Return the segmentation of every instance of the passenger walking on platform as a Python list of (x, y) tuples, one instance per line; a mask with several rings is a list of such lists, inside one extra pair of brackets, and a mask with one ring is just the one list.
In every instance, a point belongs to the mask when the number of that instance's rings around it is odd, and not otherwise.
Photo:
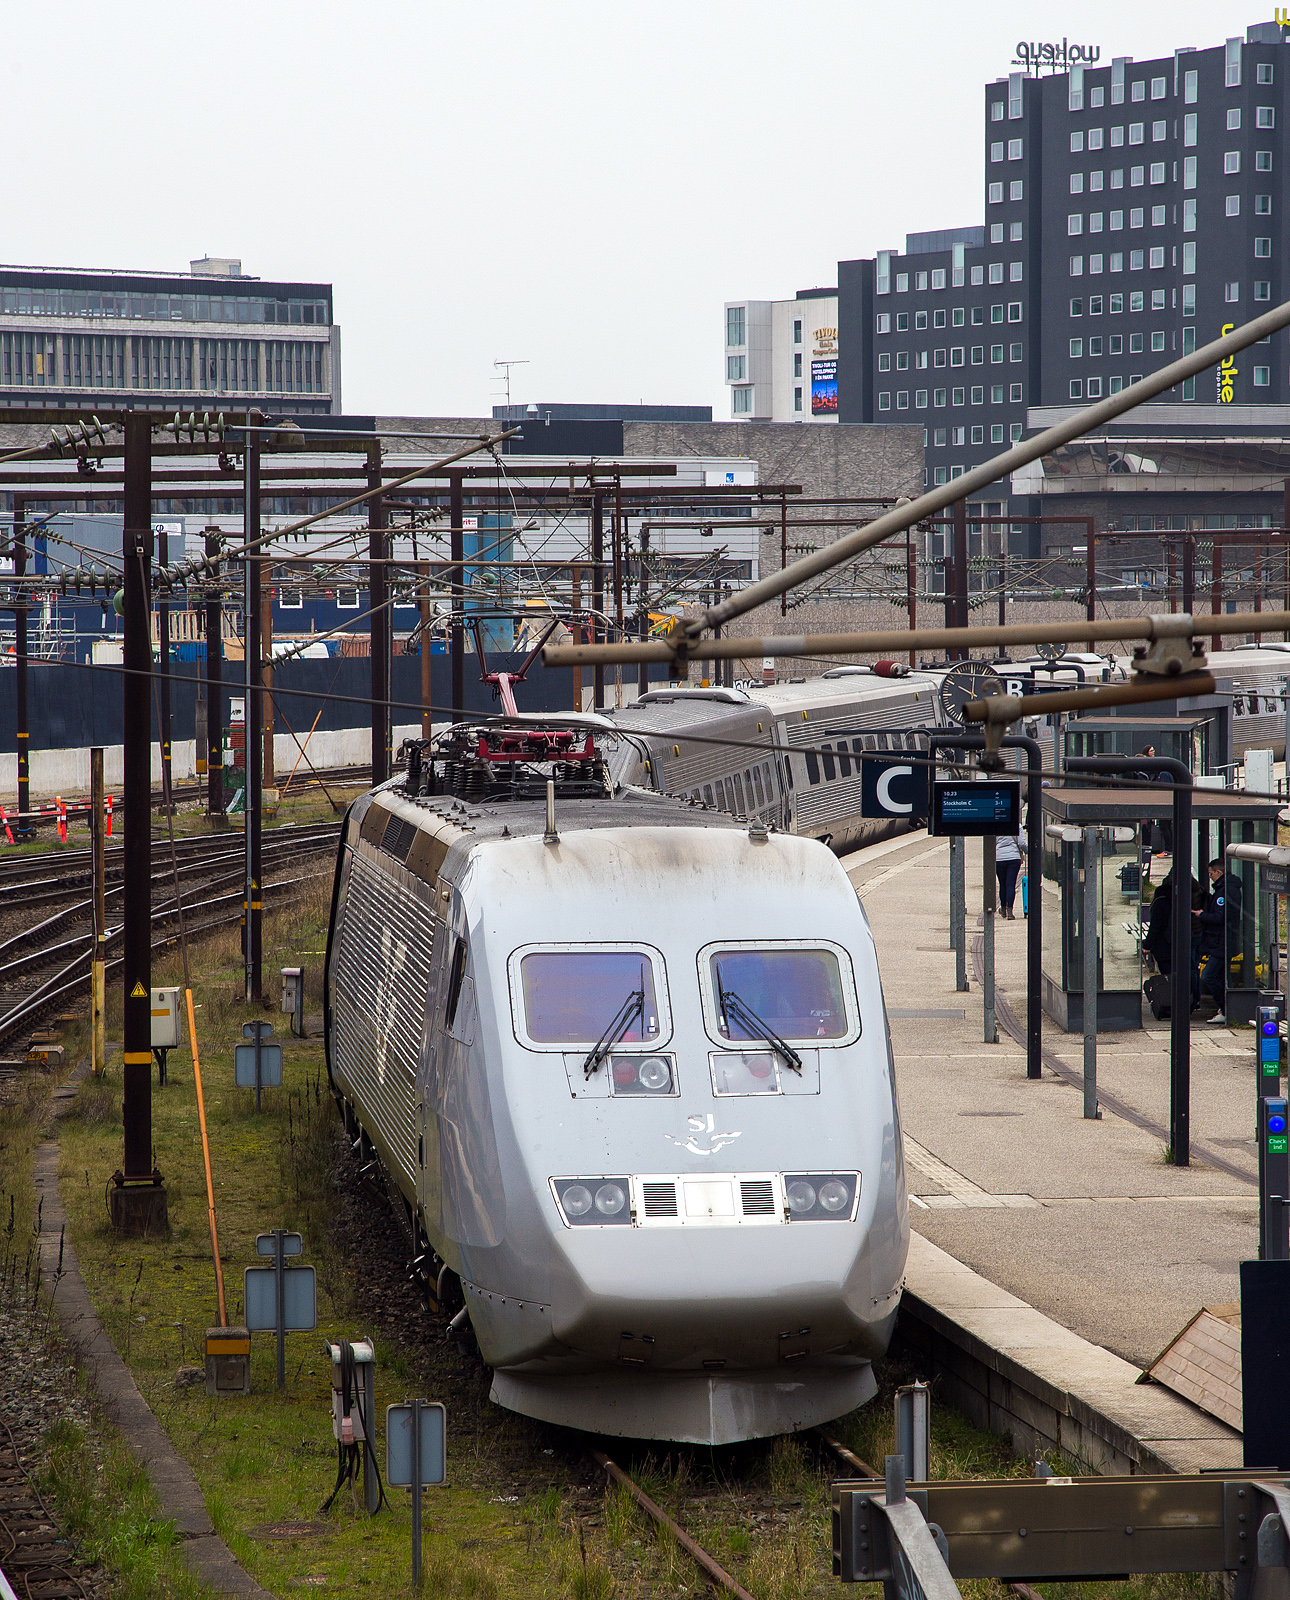
[(1220, 856), (1209, 863), (1209, 873), (1212, 889), (1203, 909), (1192, 914), (1198, 918), (1200, 930), (1199, 992), (1202, 998), (1207, 993), (1214, 999), (1217, 1009), (1209, 1021), (1211, 1025), (1225, 1025), (1227, 975), (1231, 958), (1240, 948), (1242, 887), (1238, 878), (1225, 870), (1225, 862)]
[(1004, 919), (1015, 920), (1014, 903), (1017, 880), (1022, 860), (1027, 848), (1024, 833), (1019, 831), (1016, 836), (999, 836), (995, 842), (996, 875), (998, 880), (1000, 909)]

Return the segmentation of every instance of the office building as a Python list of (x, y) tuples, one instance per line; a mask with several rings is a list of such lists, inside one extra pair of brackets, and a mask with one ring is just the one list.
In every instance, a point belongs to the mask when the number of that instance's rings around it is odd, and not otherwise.
[(0, 405), (81, 408), (129, 406), (188, 411), (261, 403), (276, 413), (300, 415), (341, 412), (340, 328), (334, 322), (331, 284), (267, 281), (244, 275), (237, 259), (207, 257), (192, 262), (188, 275), (0, 266)]
[[(1277, 23), (1261, 23), (1213, 48), (1184, 47), (1145, 62), (1121, 56), (1040, 77), (1016, 71), (984, 87), (984, 223), (909, 235), (903, 249), (838, 263), (838, 419), (845, 422), (919, 422), (926, 430), (927, 484), (951, 481), (1016, 440), (1180, 357), (1290, 296), (1282, 218), (1290, 196), (1283, 136), (1290, 110), (1290, 34)], [(1278, 448), (1290, 419), (1290, 368), (1284, 331), (1217, 371), (1204, 373), (1110, 427), (1072, 463), (1047, 463), (985, 493), (1016, 514), (1092, 514), (1100, 526), (1139, 532), (1281, 524), (1281, 479), (1290, 471)], [(1019, 537), (1012, 548), (1037, 554), (1082, 536), (1073, 526), (1050, 537)], [(790, 401), (772, 367), (773, 394), (756, 396), (760, 413), (777, 413)], [(740, 352), (729, 344), (733, 301), (726, 309), (727, 366)]]

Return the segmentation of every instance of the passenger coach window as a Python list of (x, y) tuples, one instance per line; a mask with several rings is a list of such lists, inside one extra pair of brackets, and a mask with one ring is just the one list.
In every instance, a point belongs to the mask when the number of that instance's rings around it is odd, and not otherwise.
[(842, 1038), (849, 1031), (838, 959), (832, 951), (795, 949), (737, 949), (712, 952), (709, 957), (710, 976), (721, 1036), (732, 1041), (765, 1040), (755, 1030), (755, 1020), (760, 1020), (787, 1040)]
[(457, 938), (454, 948), (450, 972), (445, 1013), (445, 1026), (451, 1028), (454, 1022), (460, 998), (466, 966), (467, 948), (465, 939)]
[(650, 956), (638, 951), (568, 950), (524, 954), (520, 962), (526, 1033), (536, 1043), (592, 1044), (601, 1039), (616, 1021), (626, 1024), (617, 1035), (618, 1043), (647, 1042), (659, 1034), (658, 1008)]

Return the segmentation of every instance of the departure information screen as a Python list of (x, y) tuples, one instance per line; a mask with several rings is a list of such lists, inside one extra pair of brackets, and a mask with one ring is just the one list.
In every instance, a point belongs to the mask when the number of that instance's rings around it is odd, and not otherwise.
[(936, 782), (933, 787), (932, 834), (942, 836), (985, 836), (1014, 835), (1019, 832), (1021, 823), (1020, 783), (1016, 781), (991, 782), (948, 780)]

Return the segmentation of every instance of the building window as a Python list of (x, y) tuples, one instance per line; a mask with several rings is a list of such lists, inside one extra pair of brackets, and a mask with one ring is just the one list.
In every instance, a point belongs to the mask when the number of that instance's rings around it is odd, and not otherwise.
[(886, 372), (891, 370), (891, 356), (890, 352), (883, 352), (878, 355), (877, 366), (877, 370), (881, 372)]
[(1224, 286), (1224, 297), (1225, 303), (1239, 303), (1240, 297), (1240, 286), (1239, 281), (1227, 281)]
[(1069, 398), (1073, 400), (1080, 400), (1083, 396), (1083, 381), (1079, 379), (1072, 379), (1069, 383)]
[(897, 391), (896, 400), (897, 409), (908, 409), (909, 405), (909, 391)]
[(1001, 162), (1004, 158), (1004, 145), (1002, 141), (997, 141), (990, 144), (990, 162)]
[(1227, 195), (1225, 205), (1225, 212), (1228, 217), (1238, 216), (1240, 213), (1240, 196), (1239, 195)]
[(1123, 301), (1123, 295), (1120, 293), (1116, 293), (1109, 296), (1107, 309), (1109, 314), (1114, 315), (1122, 313), (1124, 308)]
[(1165, 163), (1152, 163), (1150, 170), (1150, 183), (1153, 185), (1159, 185), (1165, 183)]
[(1143, 227), (1144, 217), (1144, 209), (1139, 207), (1131, 209), (1129, 215), (1129, 226), (1135, 229)]
[[(1104, 144), (1104, 133), (1101, 128), (1088, 130), (1088, 151), (1097, 151), (1102, 149)], [(1090, 185), (1094, 187), (1100, 187), (1100, 183)], [(1100, 174), (1096, 175), (1100, 178)]]
[(929, 362), (929, 352), (925, 351), (919, 351), (915, 353), (915, 365), (917, 369), (927, 369)]
[(925, 388), (915, 391), (915, 408), (924, 409), (928, 406), (928, 392)]
[(971, 364), (976, 365), (983, 364), (984, 358), (984, 346), (972, 346), (970, 356)]
[(989, 284), (997, 284), (1003, 282), (1003, 264), (999, 262), (994, 262), (989, 264)]
[(1002, 182), (991, 182), (988, 186), (988, 203), (993, 204), (1003, 203), (1003, 186)]
[(1224, 163), (1223, 170), (1225, 174), (1232, 174), (1239, 173), (1241, 166), (1240, 151), (1226, 151), (1224, 155)]
[(984, 430), (982, 425), (972, 425), (970, 432), (970, 441), (972, 445), (981, 445), (984, 441)]
[(800, 379), (803, 375), (802, 355), (801, 352), (795, 352), (793, 357), (794, 365), (794, 369), (793, 376)]
[(1184, 317), (1195, 316), (1196, 312), (1196, 287), (1194, 283), (1185, 283), (1182, 287), (1182, 313)]
[(1009, 277), (1010, 282), (1020, 282), (1023, 278), (1023, 262), (1019, 261), (1010, 262)]
[(1130, 146), (1142, 144), (1144, 141), (1144, 126), (1141, 122), (1129, 125), (1129, 141)]
[(1270, 106), (1258, 106), (1256, 110), (1256, 121), (1255, 125), (1258, 130), (1271, 129), (1275, 126), (1274, 108)]
[(732, 389), (732, 413), (738, 415), (751, 413), (752, 390), (750, 386)]
[(1003, 223), (998, 223), (990, 225), (990, 244), (1001, 244), (1004, 239), (1004, 227)]
[(1021, 362), (1023, 358), (1023, 345), (1018, 342), (1009, 345), (1009, 358), (1010, 362), (1017, 363)]
[(1021, 442), (1023, 434), (1023, 425), (1020, 423), (1014, 423), (1010, 425), (1009, 434), (1010, 442), (1014, 444)]
[(1166, 80), (1163, 76), (1151, 79), (1151, 98), (1154, 100), (1164, 99), (1166, 95)]
[(1019, 160), (1023, 159), (1023, 140), (1019, 138), (1008, 140), (1008, 161)]
[(1104, 263), (1104, 256), (1100, 253), (1092, 253), (1088, 258), (1088, 270), (1091, 275), (1102, 274)]
[(1159, 353), (1165, 351), (1165, 335), (1163, 331), (1153, 331), (1151, 335), (1151, 348), (1153, 352)]
[(1009, 242), (1021, 242), (1023, 239), (1023, 234), (1024, 224), (1019, 221), (1014, 221), (1009, 224)]
[(1142, 353), (1143, 349), (1143, 334), (1139, 332), (1129, 334), (1129, 349), (1130, 353)]
[(1088, 313), (1090, 316), (1097, 315), (1101, 315), (1103, 311), (1103, 297), (1100, 295), (1093, 295), (1089, 297), (1088, 306)]
[(357, 590), (337, 590), (335, 594), (335, 602), (337, 610), (357, 610), (359, 605), (359, 594)]
[(990, 440), (991, 444), (1002, 444), (1004, 441), (1004, 424), (990, 424)]
[(1099, 233), (1103, 231), (1104, 219), (1104, 214), (1101, 212), (1094, 212), (1089, 214), (1088, 219), (1088, 229), (1090, 233)]
[(1102, 379), (1099, 377), (1091, 377), (1087, 378), (1086, 391), (1088, 399), (1097, 399), (1102, 397)]
[(933, 326), (938, 329), (945, 328), (947, 321), (947, 313), (945, 309), (941, 308), (933, 311)]
[(1138, 80), (1133, 83), (1131, 87), (1131, 98), (1133, 102), (1142, 102), (1145, 98), (1145, 90), (1146, 86), (1144, 80)]
[(1133, 291), (1129, 297), (1129, 308), (1130, 312), (1140, 312), (1144, 310), (1144, 291)]
[(970, 392), (970, 400), (972, 405), (976, 406), (984, 403), (984, 389), (980, 386), (973, 386)]
[(931, 273), (931, 288), (934, 290), (943, 290), (946, 286), (946, 271), (943, 267), (939, 269), (933, 269)]
[(1123, 335), (1117, 334), (1112, 334), (1108, 336), (1108, 352), (1112, 355), (1118, 355), (1123, 353)]
[(747, 357), (743, 355), (727, 357), (727, 381), (744, 382), (747, 378)]
[(990, 346), (990, 356), (991, 364), (1002, 364), (1004, 357), (1004, 346), (1000, 344)]
[(1101, 109), (1104, 103), (1105, 89), (1101, 86), (1095, 86), (1089, 92), (1089, 104), (1091, 109)]
[(1197, 185), (1197, 158), (1193, 156), (1184, 157), (1183, 166), (1183, 186), (1185, 190), (1195, 189)]
[(1183, 245), (1182, 258), (1182, 270), (1185, 275), (1194, 275), (1196, 268), (1196, 242), (1187, 240)]
[(1254, 280), (1254, 301), (1269, 301), (1271, 297), (1271, 285), (1270, 280)]
[(1009, 197), (1011, 201), (1015, 202), (1023, 200), (1024, 196), (1024, 180), (1016, 179), (1010, 181), (1009, 190)]
[(950, 365), (953, 367), (961, 367), (964, 365), (965, 353), (963, 347), (952, 347), (950, 351)]
[(801, 319), (794, 319), (793, 324), (793, 340), (794, 344), (801, 344), (803, 324)]
[(1255, 154), (1255, 172), (1272, 172), (1272, 152), (1268, 150), (1257, 150)]
[(963, 307), (955, 307), (952, 311), (951, 322), (953, 327), (961, 327), (965, 325), (965, 311)]
[(1081, 338), (1072, 338), (1069, 342), (1069, 354), (1072, 359), (1081, 359), (1084, 354), (1084, 340)]
[(1183, 232), (1196, 232), (1196, 199), (1183, 200)]
[(971, 308), (971, 316), (970, 318), (972, 326), (981, 326), (984, 322), (984, 308), (980, 306), (975, 306)]
[(1166, 207), (1162, 205), (1152, 206), (1151, 221), (1151, 225), (1154, 227), (1164, 226), (1166, 221)]
[(1084, 259), (1082, 255), (1074, 255), (1069, 258), (1070, 276), (1073, 278), (1078, 277), (1083, 275), (1084, 267)]
[(1253, 383), (1255, 387), (1266, 387), (1270, 385), (1270, 367), (1256, 365), (1253, 369)]
[(909, 351), (899, 351), (896, 355), (896, 369), (902, 371), (908, 370), (909, 366)]
[(928, 325), (928, 314), (925, 310), (915, 311), (914, 318), (914, 326), (916, 331), (923, 331), (927, 329)]
[(1225, 87), (1239, 87), (1241, 83), (1242, 41), (1238, 36), (1225, 42)]
[(1124, 146), (1124, 130), (1123, 126), (1119, 126), (1110, 128), (1110, 146), (1113, 148), (1119, 148)]
[(1254, 254), (1256, 258), (1271, 257), (1271, 241), (1270, 237), (1256, 237), (1254, 243)]
[(948, 397), (946, 388), (938, 388), (933, 391), (933, 403), (936, 408), (943, 408), (946, 406)]
[(914, 285), (916, 291), (926, 291), (928, 287), (928, 273), (924, 271), (914, 273), (915, 282)]
[(934, 366), (938, 368), (943, 368), (946, 364), (946, 352), (943, 347), (934, 351)]
[(1068, 214), (1068, 236), (1077, 236), (1083, 234), (1083, 214)]
[(1022, 321), (1022, 302), (1009, 302), (1007, 309), (1007, 319), (1009, 323), (1018, 323)]
[(936, 467), (934, 470), (934, 484), (938, 486), (945, 484), (948, 480), (948, 469), (944, 467)]
[(1273, 64), (1269, 62), (1262, 62), (1257, 64), (1256, 71), (1256, 82), (1260, 85), (1269, 85), (1273, 83), (1274, 79)]
[(994, 121), (1004, 120), (1004, 105), (1003, 101), (993, 101), (990, 107), (990, 119)]
[(1187, 113), (1183, 119), (1183, 146), (1189, 148), (1197, 146), (1197, 113)]
[(1165, 310), (1165, 293), (1164, 289), (1151, 290), (1151, 310), (1156, 311)]
[(1198, 96), (1198, 70), (1191, 70), (1184, 73), (1184, 104), (1196, 104)]
[(936, 428), (933, 432), (932, 443), (933, 447), (945, 447), (947, 443), (947, 429), (943, 428)]
[(794, 388), (794, 411), (799, 413), (803, 410), (802, 399), (802, 388), (799, 386)]
[(1124, 98), (1124, 61), (1112, 61), (1110, 86), (1111, 92), (1110, 103), (1114, 105), (1122, 103)]
[(1152, 138), (1153, 142), (1160, 142), (1165, 141), (1167, 125), (1164, 120), (1153, 122), (1153, 129)]
[(745, 334), (745, 320), (746, 308), (742, 306), (726, 308), (726, 343), (728, 347), (737, 347), (742, 346), (746, 343)]
[(1130, 270), (1142, 270), (1144, 263), (1144, 252), (1140, 249), (1130, 251)]
[(909, 330), (909, 312), (896, 313), (896, 332), (905, 332)]
[(1018, 403), (1022, 402), (1023, 396), (1023, 386), (1019, 383), (1015, 383), (1010, 386), (1010, 402), (1014, 403)]
[(1122, 377), (1118, 376), (1113, 376), (1108, 379), (1108, 395), (1114, 395), (1123, 391), (1124, 381)]
[(1270, 195), (1262, 194), (1255, 195), (1255, 215), (1270, 215), (1272, 211), (1272, 201)]
[(1143, 186), (1145, 175), (1145, 168), (1141, 166), (1136, 166), (1130, 169), (1130, 187), (1137, 187)]
[(1070, 135), (1070, 153), (1082, 153), (1084, 149), (1084, 133), (1081, 131), (1073, 130)]
[(1002, 404), (1004, 401), (1005, 387), (1001, 385), (991, 385), (990, 400), (992, 404)]
[(1069, 315), (1072, 317), (1081, 317), (1084, 313), (1084, 303), (1082, 298), (1072, 298), (1069, 303)]
[(891, 395), (890, 391), (880, 391), (878, 395), (878, 409), (881, 411), (888, 411), (891, 407)]
[(891, 313), (878, 313), (876, 317), (876, 330), (878, 334), (889, 334), (891, 330)]
[(1165, 262), (1164, 260), (1165, 252), (1163, 247), (1151, 247), (1149, 255), (1149, 266), (1151, 270), (1163, 269)]
[(896, 274), (896, 293), (907, 293), (909, 289), (909, 276), (907, 272)]

